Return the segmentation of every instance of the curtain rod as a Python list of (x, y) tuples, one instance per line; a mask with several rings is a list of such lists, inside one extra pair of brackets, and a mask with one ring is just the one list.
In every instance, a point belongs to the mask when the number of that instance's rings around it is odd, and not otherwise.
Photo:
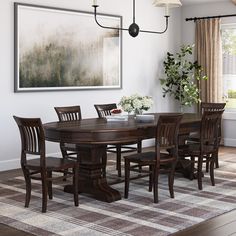
[(230, 15), (223, 15), (213, 16), (199, 17), (187, 18), (184, 20), (189, 21), (195, 21), (201, 19), (207, 19), (218, 18), (231, 17), (235, 17), (236, 15), (236, 14), (232, 14)]

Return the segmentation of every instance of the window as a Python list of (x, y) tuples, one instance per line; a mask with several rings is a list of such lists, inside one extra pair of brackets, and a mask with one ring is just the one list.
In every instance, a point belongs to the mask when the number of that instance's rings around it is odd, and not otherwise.
[(236, 111), (236, 24), (230, 24), (226, 25), (222, 25), (222, 42), (223, 64), (223, 96), (225, 99), (227, 103), (226, 104), (226, 109), (229, 111)]

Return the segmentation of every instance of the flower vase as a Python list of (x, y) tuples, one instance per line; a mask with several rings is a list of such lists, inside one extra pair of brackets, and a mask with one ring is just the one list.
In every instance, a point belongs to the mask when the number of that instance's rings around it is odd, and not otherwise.
[(135, 117), (137, 115), (142, 115), (143, 114), (143, 110), (139, 109), (135, 109), (134, 112)]

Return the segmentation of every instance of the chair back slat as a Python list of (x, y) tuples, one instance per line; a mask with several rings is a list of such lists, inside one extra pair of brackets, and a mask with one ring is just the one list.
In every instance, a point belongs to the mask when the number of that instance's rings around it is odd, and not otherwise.
[(99, 118), (102, 118), (106, 116), (111, 115), (111, 110), (118, 108), (116, 107), (118, 106), (114, 103), (110, 104), (95, 104), (94, 106), (97, 112)]
[(157, 126), (156, 139), (156, 141), (160, 148), (168, 148), (177, 147), (178, 143), (178, 135), (180, 122), (182, 118), (183, 115), (182, 114), (178, 114), (176, 115), (161, 115), (159, 118)]
[(201, 143), (202, 145), (209, 144), (214, 144), (218, 143), (219, 135), (219, 129), (221, 122), (222, 115), (224, 111), (225, 110), (220, 110), (218, 111), (204, 111), (203, 116), (201, 122), (201, 139), (200, 137)]
[[(204, 114), (205, 111), (224, 111), (224, 110), (226, 103), (210, 103), (202, 102), (201, 105), (201, 114)], [(218, 142), (220, 142), (221, 138), (221, 120), (220, 123), (218, 133)]]
[(54, 107), (55, 110), (58, 116), (59, 121), (70, 121), (81, 120), (82, 118), (80, 106), (68, 106), (66, 107)]
[(25, 133), (26, 147), (25, 146), (26, 151), (30, 153), (34, 153), (38, 154), (40, 153), (39, 148), (40, 147), (39, 142), (39, 134), (38, 127), (29, 127), (25, 126), (27, 127), (22, 127), (23, 132)]

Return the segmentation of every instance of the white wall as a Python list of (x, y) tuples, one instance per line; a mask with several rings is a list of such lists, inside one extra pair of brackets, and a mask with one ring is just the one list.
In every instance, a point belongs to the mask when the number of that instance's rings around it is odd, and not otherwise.
[[(233, 14), (235, 14), (236, 7), (233, 3), (229, 2), (215, 2), (213, 3), (198, 4), (183, 6), (182, 9), (182, 19), (181, 23), (182, 27), (182, 43), (186, 44), (190, 44), (194, 43), (195, 31), (195, 26), (194, 21), (185, 21), (186, 18), (199, 17), (218, 15)], [(227, 22), (232, 22), (232, 21), (236, 22), (236, 17), (228, 18), (221, 18), (222, 23)]]
[[(197, 17), (209, 16), (218, 15), (222, 15), (235, 14), (236, 7), (233, 3), (229, 2), (214, 2), (216, 3), (199, 4), (186, 6), (182, 7), (182, 44), (193, 44), (194, 42), (195, 30), (195, 26), (194, 21), (185, 21), (186, 18)], [(225, 146), (236, 146), (236, 114), (229, 114), (226, 110), (223, 119), (223, 141)], [(236, 17), (230, 17), (228, 18), (221, 18), (221, 23), (236, 23)]]
[[(0, 171), (19, 167), (20, 153), (20, 138), (18, 129), (12, 117), (14, 115), (29, 117), (41, 117), (43, 122), (55, 121), (57, 119), (53, 106), (75, 105), (78, 104), (82, 107), (82, 114), (84, 118), (89, 117), (97, 117), (93, 105), (94, 103), (101, 103), (118, 102), (122, 95), (129, 95), (136, 92), (145, 95), (153, 96), (155, 103), (152, 111), (173, 111), (176, 105), (167, 99), (162, 99), (162, 93), (159, 82), (159, 77), (161, 73), (161, 64), (165, 55), (168, 50), (174, 50), (180, 43), (180, 9), (173, 11), (174, 16), (170, 20), (170, 27), (167, 33), (161, 35), (147, 34), (141, 34), (136, 38), (132, 38), (125, 31), (123, 35), (123, 89), (119, 90), (81, 91), (76, 91), (13, 93), (14, 83), (14, 48), (13, 44), (14, 28), (13, 0), (5, 0), (0, 2), (0, 29), (1, 33), (0, 42), (0, 60), (1, 82), (0, 91), (1, 97), (0, 102), (1, 106), (0, 125), (1, 134), (0, 147)], [(153, 30), (155, 29), (159, 30), (163, 28), (165, 20), (163, 16), (164, 10), (152, 6), (152, 0), (139, 0), (136, 4), (136, 21), (141, 28)], [(122, 0), (99, 0), (100, 12), (114, 14), (123, 16), (123, 25), (128, 27), (132, 20), (132, 1)], [(20, 2), (64, 8), (81, 10), (92, 11), (91, 1), (85, 0), (47, 0), (43, 1), (39, 0), (21, 0)], [(59, 152), (58, 145), (52, 143), (47, 145), (49, 153)]]

